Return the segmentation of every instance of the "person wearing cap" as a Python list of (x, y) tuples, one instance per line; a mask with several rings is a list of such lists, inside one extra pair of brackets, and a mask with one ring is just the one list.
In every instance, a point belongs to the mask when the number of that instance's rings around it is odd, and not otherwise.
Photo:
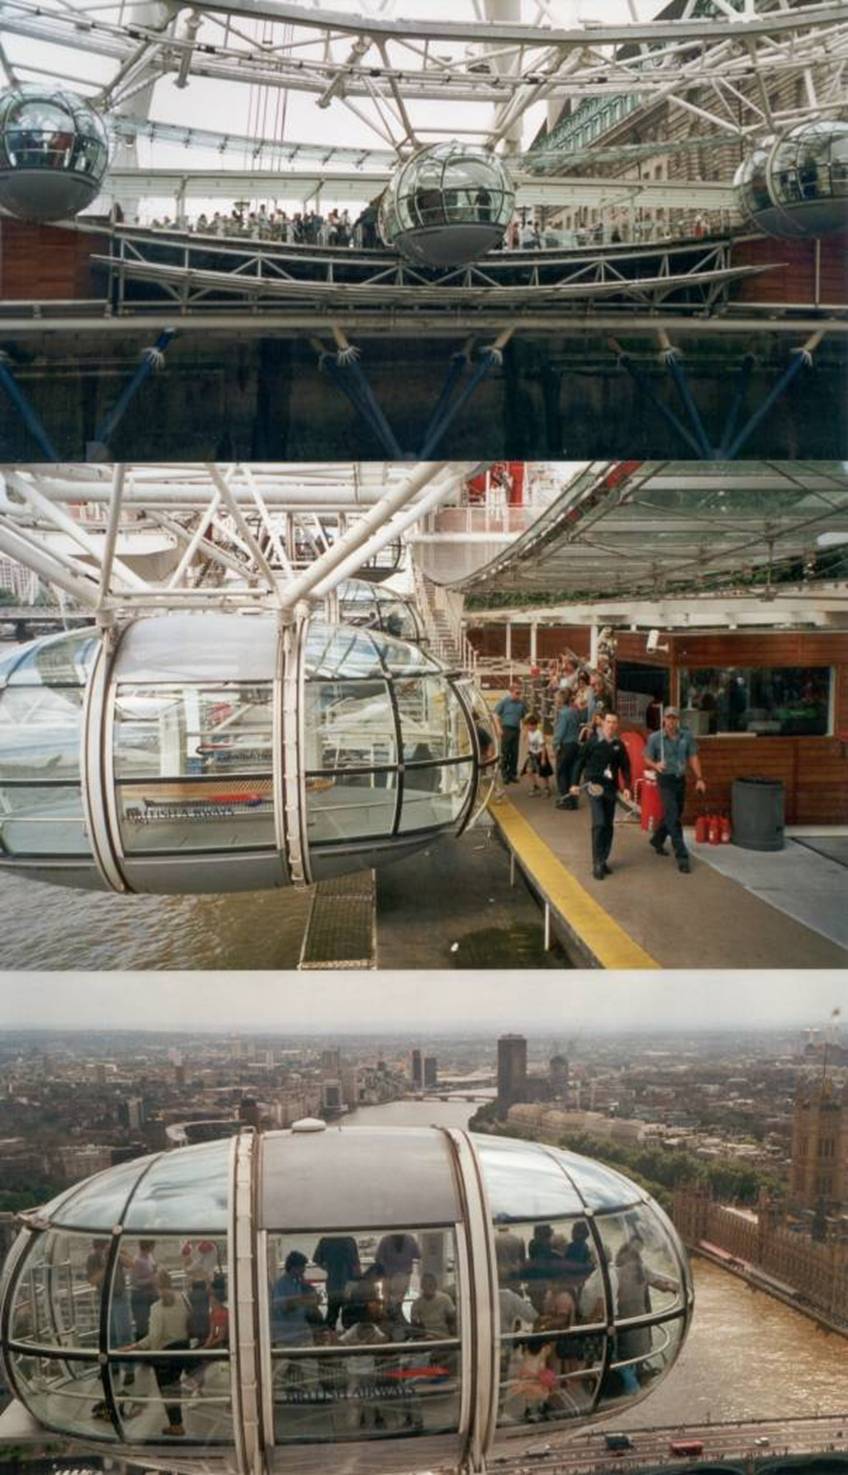
[(678, 708), (669, 705), (664, 711), (661, 729), (650, 734), (645, 747), (644, 756), (645, 767), (656, 772), (663, 813), (662, 822), (649, 841), (658, 856), (667, 854), (665, 847), (666, 836), (670, 836), (679, 871), (689, 874), (690, 868), (689, 856), (682, 831), (682, 819), (685, 805), (687, 768), (691, 767), (695, 777), (697, 792), (704, 793), (706, 786), (702, 774), (696, 741), (690, 731), (680, 727), (680, 714)]

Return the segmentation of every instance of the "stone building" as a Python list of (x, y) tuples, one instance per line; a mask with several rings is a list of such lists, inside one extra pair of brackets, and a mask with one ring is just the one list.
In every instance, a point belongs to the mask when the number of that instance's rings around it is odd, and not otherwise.
[(776, 1283), (783, 1292), (793, 1294), (800, 1305), (807, 1305), (836, 1322), (848, 1326), (848, 1240), (836, 1232), (823, 1242), (790, 1226), (773, 1203), (763, 1202), (755, 1212), (746, 1212), (714, 1201), (708, 1190), (686, 1188), (675, 1192), (672, 1219), (688, 1248), (717, 1251), (739, 1263), (741, 1268), (759, 1271)]
[[(586, 99), (575, 104), (567, 101), (557, 120), (535, 142), (535, 147), (556, 152), (570, 173), (657, 185), (666, 180), (731, 183), (745, 152), (739, 136), (708, 116), (721, 116), (729, 103), (719, 100), (707, 79), (701, 89), (687, 90), (683, 104), (668, 94), (645, 106), (637, 92)], [(708, 212), (672, 210), (666, 206), (593, 208), (578, 204), (546, 211), (545, 226), (568, 233), (602, 231), (607, 240), (615, 230), (622, 240), (655, 239), (671, 233), (680, 234), (695, 226), (699, 214), (709, 230), (743, 224), (741, 213), (722, 211), (720, 218), (711, 219)], [(825, 68), (798, 69), (776, 73), (768, 82), (764, 99), (756, 79), (740, 82), (735, 103), (738, 121), (748, 125), (759, 116), (763, 121), (763, 135), (778, 133), (798, 111), (807, 108), (818, 83), (824, 88)], [(570, 153), (661, 144), (663, 149), (616, 160), (568, 159)], [(658, 13), (663, 18), (679, 18), (685, 0), (673, 0)], [(705, 19), (720, 15), (711, 0), (704, 0), (699, 10)], [(793, 9), (802, 9), (813, 0), (788, 0)]]
[(790, 1199), (794, 1208), (828, 1214), (848, 1212), (848, 1085), (837, 1085), (830, 1077), (803, 1078), (796, 1093), (791, 1142)]

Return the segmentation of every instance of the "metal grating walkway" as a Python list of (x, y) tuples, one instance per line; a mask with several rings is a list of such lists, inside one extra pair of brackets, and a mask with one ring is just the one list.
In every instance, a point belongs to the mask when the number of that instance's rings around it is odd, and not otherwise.
[(320, 882), (315, 886), (298, 966), (299, 970), (322, 969), (376, 969), (376, 883), (374, 870), (366, 870)]

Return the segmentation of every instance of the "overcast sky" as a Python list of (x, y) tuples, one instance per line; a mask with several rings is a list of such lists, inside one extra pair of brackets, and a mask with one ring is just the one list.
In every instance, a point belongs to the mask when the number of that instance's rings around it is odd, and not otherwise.
[(383, 971), (352, 974), (272, 972), (42, 973), (0, 973), (0, 1029), (43, 1027), (240, 1030), (245, 1035), (264, 1030), (282, 1033), (390, 1033), (406, 1028), (436, 1033), (464, 1032), (475, 1028), (489, 1036), (510, 1029), (529, 1034), (606, 1030), (826, 1026), (834, 1008), (841, 1007), (843, 1020), (848, 1020), (848, 975), (843, 971), (729, 972), (571, 973), (563, 970), (458, 972)]

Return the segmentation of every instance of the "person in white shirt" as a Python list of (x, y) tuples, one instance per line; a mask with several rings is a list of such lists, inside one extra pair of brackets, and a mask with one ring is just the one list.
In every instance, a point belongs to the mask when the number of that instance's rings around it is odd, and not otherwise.
[(446, 1292), (439, 1290), (435, 1275), (426, 1271), (421, 1278), (421, 1294), (413, 1303), (411, 1310), (411, 1321), (413, 1325), (421, 1328), (429, 1338), (434, 1340), (452, 1338), (456, 1332), (456, 1310), (453, 1300)]
[[(186, 1297), (175, 1290), (169, 1272), (160, 1269), (156, 1277), (157, 1299), (151, 1307), (147, 1335), (124, 1350), (145, 1350), (175, 1352), (188, 1350), (190, 1346), (190, 1308)], [(176, 1356), (152, 1364), (169, 1423), (162, 1431), (163, 1435), (171, 1437), (183, 1437), (185, 1433), (179, 1396), (180, 1378), (186, 1362)]]

